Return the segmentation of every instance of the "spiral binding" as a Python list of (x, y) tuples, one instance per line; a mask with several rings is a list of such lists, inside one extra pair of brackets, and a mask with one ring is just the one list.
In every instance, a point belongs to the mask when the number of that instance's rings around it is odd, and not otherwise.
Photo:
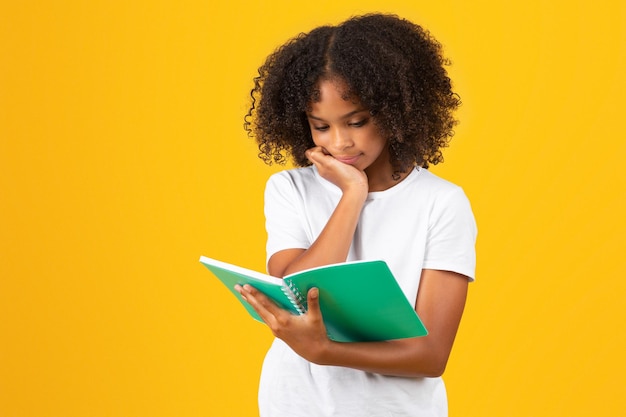
[(306, 305), (306, 299), (298, 289), (291, 281), (287, 281), (288, 288), (284, 286), (281, 288), (283, 292), (288, 298), (293, 306), (294, 306), (300, 315), (306, 313), (307, 306)]

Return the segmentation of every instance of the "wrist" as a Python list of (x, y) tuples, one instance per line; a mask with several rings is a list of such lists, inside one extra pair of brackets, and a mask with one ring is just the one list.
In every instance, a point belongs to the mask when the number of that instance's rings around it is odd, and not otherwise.
[(362, 203), (366, 200), (368, 193), (368, 189), (367, 184), (365, 186), (359, 185), (352, 186), (342, 190), (342, 197), (347, 200), (357, 202)]
[(338, 342), (335, 342), (330, 339), (326, 339), (319, 347), (317, 351), (315, 357), (309, 361), (318, 365), (322, 365), (326, 366), (333, 365), (332, 356), (333, 358), (333, 351), (334, 345)]

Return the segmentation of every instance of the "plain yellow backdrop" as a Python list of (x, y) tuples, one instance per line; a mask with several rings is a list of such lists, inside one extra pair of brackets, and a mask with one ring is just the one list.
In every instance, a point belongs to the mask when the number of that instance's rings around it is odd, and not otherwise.
[(0, 413), (1, 417), (94, 416), (256, 416), (256, 389), (262, 358), (272, 338), (265, 328), (253, 320), (197, 261), (202, 254), (262, 270), (264, 265), (263, 189), (267, 176), (283, 167), (265, 167), (241, 126), (253, 77), (263, 58), (282, 42), (301, 31), (369, 11), (395, 12), (425, 26), (441, 41), (453, 63), (449, 70), (463, 101), (457, 133), (436, 173), (463, 186), (472, 202), (479, 226), (477, 278), (445, 377), (449, 392), (451, 416), (623, 416), (626, 411), (624, 337), (626, 204), (624, 110), (626, 62), (626, 7), (623, 1), (433, 1), (417, 0), (296, 2), (284, 0), (252, 1), (24, 1), (0, 4)]

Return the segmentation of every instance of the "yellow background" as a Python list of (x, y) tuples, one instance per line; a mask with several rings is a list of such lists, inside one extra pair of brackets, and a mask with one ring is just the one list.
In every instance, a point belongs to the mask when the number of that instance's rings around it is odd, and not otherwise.
[(626, 412), (624, 338), (626, 205), (624, 112), (626, 61), (626, 8), (622, 1), (356, 1), (82, 1), (2, 1), (0, 14), (0, 416), (153, 416), (255, 416), (259, 367), (271, 338), (197, 261), (202, 254), (262, 270), (264, 263), (262, 192), (267, 177), (280, 168), (263, 166), (241, 126), (252, 79), (263, 58), (288, 37), (325, 23), (336, 23), (351, 15), (375, 10), (398, 13), (431, 29), (455, 64), (449, 69), (463, 102), (457, 134), (445, 154), (446, 162), (432, 171), (465, 187), (479, 224), (477, 283), (472, 284), (468, 306), (445, 377), (449, 391), (451, 416), (622, 416)]

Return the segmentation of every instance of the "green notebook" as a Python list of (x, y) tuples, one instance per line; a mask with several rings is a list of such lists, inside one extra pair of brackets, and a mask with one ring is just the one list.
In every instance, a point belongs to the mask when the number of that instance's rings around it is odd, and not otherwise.
[(208, 268), (240, 301), (251, 315), (258, 321), (263, 320), (233, 287), (237, 284), (250, 284), (269, 297), (278, 305), (294, 314), (304, 314), (307, 308), (306, 295), (310, 288), (318, 287), (320, 296), (320, 307), (329, 337), (339, 342), (378, 341), (425, 336), (427, 331), (414, 309), (407, 299), (384, 261), (359, 261), (336, 264), (301, 271), (287, 276), (282, 279), (202, 256), (199, 261)]

